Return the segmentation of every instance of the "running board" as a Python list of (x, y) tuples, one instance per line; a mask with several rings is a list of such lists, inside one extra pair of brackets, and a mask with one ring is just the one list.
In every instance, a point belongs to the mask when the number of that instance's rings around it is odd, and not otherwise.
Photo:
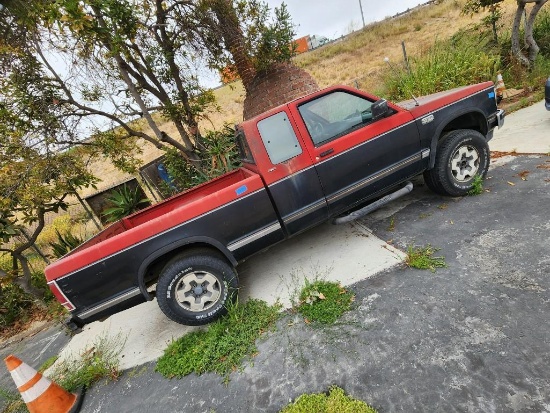
[(350, 222), (366, 215), (371, 212), (392, 201), (411, 192), (413, 188), (413, 184), (411, 182), (407, 182), (406, 186), (394, 192), (389, 194), (374, 202), (368, 205), (345, 216), (336, 218), (332, 222), (333, 224), (338, 225)]

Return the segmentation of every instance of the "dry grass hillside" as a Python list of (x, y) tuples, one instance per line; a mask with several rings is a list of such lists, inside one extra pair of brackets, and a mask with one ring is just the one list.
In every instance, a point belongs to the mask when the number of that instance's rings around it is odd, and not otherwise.
[[(336, 84), (357, 85), (362, 89), (377, 93), (380, 88), (382, 73), (389, 69), (383, 58), (389, 57), (391, 62), (398, 64), (403, 61), (402, 42), (404, 42), (409, 56), (417, 55), (436, 41), (446, 39), (462, 28), (480, 22), (481, 16), (467, 16), (460, 13), (465, 0), (443, 0), (438, 3), (420, 6), (409, 13), (395, 18), (388, 18), (382, 22), (369, 25), (365, 28), (313, 51), (297, 56), (294, 62), (311, 73), (321, 87), (325, 87)], [(224, 123), (234, 124), (241, 120), (244, 97), (244, 90), (241, 83), (238, 81), (214, 91), (220, 111), (208, 114), (209, 121), (202, 121), (201, 128), (204, 130), (221, 127)], [(98, 191), (120, 183), (132, 177), (116, 170), (108, 160), (95, 162), (91, 167), (92, 171), (103, 180), (98, 184)], [(144, 141), (137, 141), (143, 152), (137, 157), (145, 164), (160, 156), (161, 152)], [(505, 0), (503, 4), (504, 21), (511, 21), (516, 4), (515, 0)], [(171, 124), (165, 124), (163, 128), (169, 134), (173, 132)], [(97, 190), (82, 191), (85, 197)]]

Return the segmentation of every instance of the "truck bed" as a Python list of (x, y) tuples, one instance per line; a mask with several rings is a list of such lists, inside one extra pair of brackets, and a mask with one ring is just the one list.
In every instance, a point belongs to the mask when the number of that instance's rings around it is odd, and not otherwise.
[[(188, 220), (192, 219), (233, 200), (244, 192), (248, 193), (263, 187), (261, 176), (245, 168), (240, 168), (176, 195), (166, 200), (135, 213), (111, 225), (79, 246), (61, 259), (49, 266), (47, 273), (47, 280), (56, 279), (58, 264), (63, 263), (66, 272), (67, 264), (73, 270), (78, 269), (80, 263), (86, 263), (93, 262), (102, 257), (113, 253), (159, 232), (167, 230)], [(124, 242), (118, 236), (126, 232), (133, 232), (132, 236), (124, 237)], [(89, 248), (96, 245), (100, 248)]]

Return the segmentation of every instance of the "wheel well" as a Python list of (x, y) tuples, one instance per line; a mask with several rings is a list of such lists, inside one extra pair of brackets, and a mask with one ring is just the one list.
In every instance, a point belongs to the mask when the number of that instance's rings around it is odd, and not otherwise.
[(440, 130), (439, 134), (436, 132), (432, 139), (430, 149), (431, 147), (430, 159), (428, 167), (428, 170), (434, 167), (438, 143), (445, 137), (445, 135), (454, 130), (468, 129), (477, 131), (483, 135), (486, 136), (488, 132), (488, 125), (485, 116), (480, 112), (473, 111), (461, 115), (451, 120)]
[(462, 129), (466, 129), (475, 130), (479, 132), (484, 136), (487, 134), (488, 130), (486, 118), (480, 113), (476, 112), (469, 112), (458, 117), (449, 122), (443, 129), (440, 134), (438, 140), (439, 140), (447, 133), (453, 130)]
[(199, 242), (195, 243), (183, 245), (167, 252), (153, 260), (152, 262), (148, 264), (143, 276), (143, 281), (146, 288), (156, 283), (163, 268), (171, 259), (180, 254), (188, 251), (197, 250), (203, 253), (210, 253), (226, 261), (229, 265), (234, 266), (234, 263), (225, 255), (219, 250), (210, 244)]

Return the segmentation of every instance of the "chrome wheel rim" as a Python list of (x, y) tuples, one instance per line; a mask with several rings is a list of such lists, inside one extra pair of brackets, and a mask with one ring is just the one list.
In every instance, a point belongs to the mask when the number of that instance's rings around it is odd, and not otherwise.
[(221, 294), (221, 285), (217, 278), (211, 273), (204, 271), (194, 271), (183, 276), (177, 283), (175, 289), (175, 297), (178, 304), (186, 310), (194, 312), (201, 312), (207, 310), (216, 304)]
[(465, 182), (470, 180), (478, 173), (480, 161), (480, 157), (476, 148), (470, 145), (466, 145), (458, 148), (451, 157), (451, 172), (456, 181), (461, 182)]

